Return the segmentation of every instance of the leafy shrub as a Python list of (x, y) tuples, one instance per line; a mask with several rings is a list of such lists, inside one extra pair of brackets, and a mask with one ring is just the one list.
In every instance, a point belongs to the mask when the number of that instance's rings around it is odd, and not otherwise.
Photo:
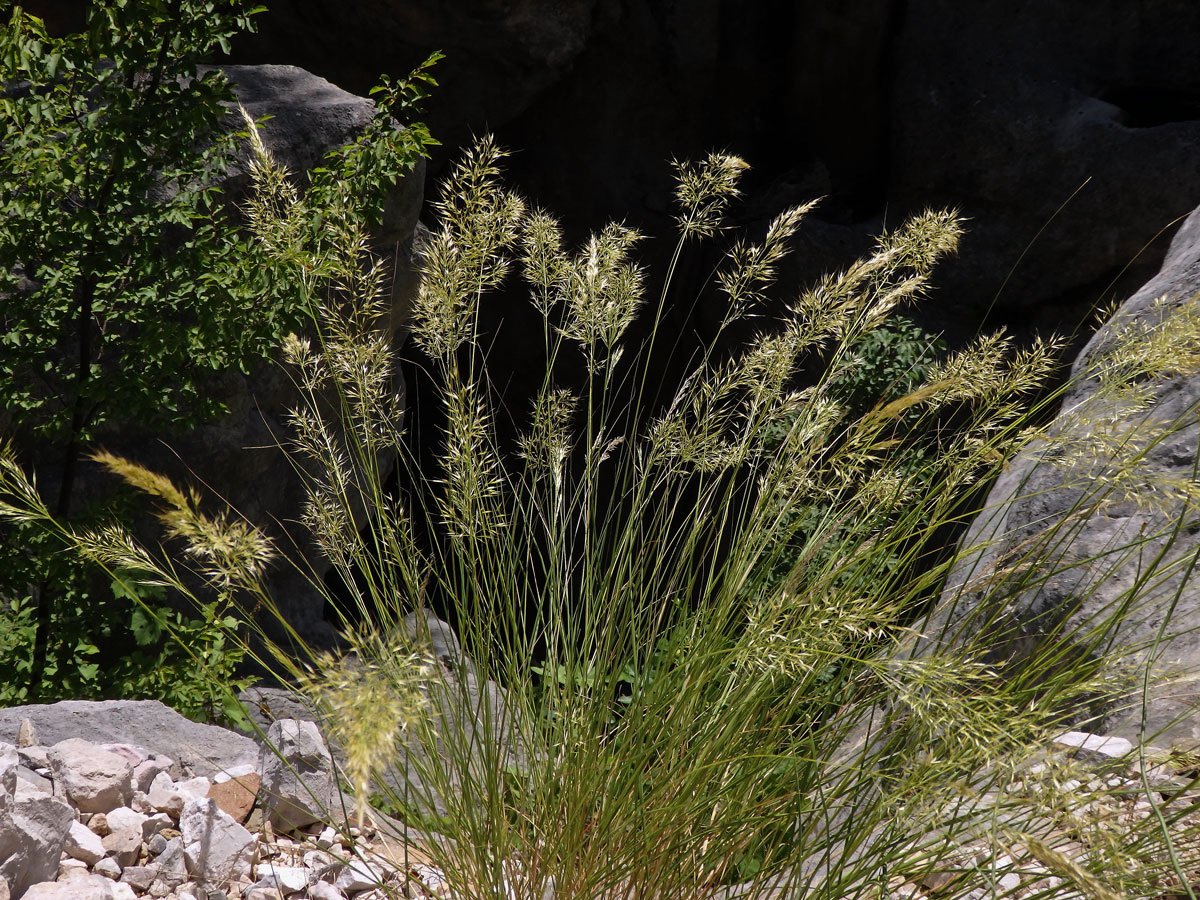
[[(1110, 878), (1144, 896), (1183, 872), (1174, 848), (1187, 820), (1142, 825), (1120, 872), (1105, 856), (1067, 865), (1049, 843), (1039, 796), (1007, 790), (1017, 764), (1067, 722), (1087, 722), (1094, 701), (1126, 696), (1132, 675), (1108, 645), (1123, 611), (1075, 629), (1049, 627), (1036, 652), (1014, 665), (992, 659), (987, 631), (955, 643), (915, 646), (910, 616), (942, 583), (953, 560), (922, 558), (921, 546), (963, 515), (962, 503), (1034, 438), (1069, 462), (1104, 448), (1064, 443), (1032, 425), (1024, 409), (1056, 365), (1053, 342), (1020, 349), (998, 334), (928, 365), (904, 394), (855, 408), (841, 377), (893, 311), (924, 292), (934, 263), (956, 247), (960, 224), (951, 213), (929, 212), (882, 236), (874, 255), (800, 293), (783, 318), (726, 361), (701, 360), (662, 409), (639, 403), (670, 282), (657, 304), (645, 304), (632, 229), (613, 224), (569, 251), (556, 221), (499, 184), (500, 152), (485, 140), (450, 174), (439, 201), (413, 317), (413, 337), (447, 417), (435, 475), (422, 475), (404, 446), (401, 412), (390, 405), (395, 362), (388, 338), (374, 327), (382, 311), (382, 271), (364, 252), (364, 232), (345, 206), (353, 195), (299, 196), (261, 150), (252, 225), (279, 267), (307, 292), (316, 338), (288, 337), (283, 351), (306, 400), (294, 413), (292, 452), (310, 492), (305, 521), (375, 635), (351, 635), (358, 658), (341, 665), (293, 643), (265, 655), (262, 662), (308, 686), (333, 724), (361, 719), (361, 705), (321, 684), (323, 671), (365, 672), (392, 683), (393, 701), (377, 703), (372, 733), (395, 734), (401, 782), (359, 772), (351, 781), (409, 814), (457, 896), (671, 898), (708, 895), (735, 881), (745, 896), (879, 897), (896, 879), (916, 881), (966, 842), (1027, 848), (1085, 894)], [(477, 312), (482, 298), (518, 268), (544, 321), (549, 367), (517, 447), (500, 446)], [(173, 506), (213, 584), (270, 606), (259, 579), (271, 548), (246, 522), (203, 517), (178, 491), (138, 466), (108, 458), (110, 469)], [(716, 230), (745, 163), (722, 154), (679, 168), (679, 253)], [(717, 279), (729, 299), (727, 325), (753, 312), (806, 208), (781, 213), (761, 244), (737, 243)], [(88, 558), (183, 587), (165, 559), (120, 531), (76, 533), (64, 532)], [(451, 603), (465, 654), (424, 672), (433, 637), (420, 624), (433, 596)], [(945, 896), (978, 896), (1014, 868), (996, 852), (958, 872)], [(1158, 370), (1135, 334), (1096, 364), (1133, 382)], [(1172, 370), (1200, 372), (1200, 316), (1171, 333)], [(831, 360), (828, 376), (802, 389), (792, 382), (802, 356), (812, 350)], [(1049, 558), (1062, 534), (1053, 527), (1028, 547), (1029, 574)], [(8, 465), (9, 515), (28, 515), (30, 491)], [(579, 385), (556, 383), (554, 360), (572, 353), (587, 370)], [(412, 491), (386, 492), (384, 457), (397, 455)], [(648, 346), (628, 346), (625, 330), (638, 314), (650, 317)], [(506, 690), (498, 708), (475, 691), (490, 678)], [(370, 509), (374, 528), (359, 533), (353, 510)], [(414, 711), (414, 678), (428, 702)]]
[[(78, 34), (52, 39), (39, 19), (15, 7), (0, 39), (0, 120), (0, 412), (57, 493), (46, 501), (56, 517), (85, 528), (126, 512), (120, 495), (80, 508), (76, 474), (87, 447), (112, 428), (133, 425), (170, 434), (221, 414), (213, 376), (262, 363), (304, 316), (293, 284), (272, 279), (257, 248), (230, 222), (219, 186), (241, 136), (224, 122), (234, 93), (219, 70), (198, 76), (196, 66), (248, 27), (257, 10), (242, 0), (109, 1), (89, 5), (87, 29)], [(6, 652), (0, 660), (0, 701), (152, 695), (195, 715), (212, 706), (211, 688), (159, 621), (204, 657), (210, 675), (227, 680), (243, 657), (227, 630), (241, 613), (226, 603), (205, 602), (184, 617), (158, 589), (146, 590), (71, 556), (54, 531), (28, 520), (0, 532), (0, 593)], [(401, 132), (387, 116), (391, 103), (416, 99), (418, 79), (404, 98), (387, 82), (379, 90), (384, 110), (356, 143), (326, 160), (325, 189), (342, 178), (379, 198), (397, 177), (408, 172), (430, 137), (419, 123)]]

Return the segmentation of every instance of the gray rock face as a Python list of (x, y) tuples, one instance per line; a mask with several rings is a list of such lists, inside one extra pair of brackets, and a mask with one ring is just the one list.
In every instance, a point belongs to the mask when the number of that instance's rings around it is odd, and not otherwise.
[[(426, 688), (432, 741), (428, 746), (414, 735), (403, 739), (398, 744), (397, 758), (380, 772), (374, 786), (388, 789), (398, 797), (406, 797), (409, 804), (432, 816), (445, 815), (449, 805), (463, 801), (456, 797), (446, 797), (433, 785), (425, 783), (420, 774), (421, 767), (439, 765), (436, 760), (455, 756), (470, 747), (471, 763), (482, 765), (497, 748), (510, 765), (521, 766), (523, 757), (507, 718), (510, 714), (502, 686), (481, 676), (474, 662), (465, 654), (452, 627), (431, 613), (412, 613), (405, 617), (404, 628), (418, 646), (423, 646), (431, 669)], [(240, 697), (264, 733), (293, 716), (320, 719), (305, 700), (282, 689), (252, 688)], [(344, 749), (331, 742), (334, 755), (344, 768)], [(269, 763), (264, 749), (264, 771)], [(267, 743), (275, 742), (269, 734)]]
[[(1037, 586), (997, 599), (999, 654), (1031, 652), (1048, 624), (1091, 622), (1118, 603), (1134, 600), (1117, 634), (1118, 645), (1144, 648), (1125, 662), (1144, 665), (1166, 616), (1168, 640), (1154, 652), (1153, 663), (1159, 672), (1196, 670), (1200, 663), (1200, 581), (1187, 576), (1189, 562), (1200, 547), (1200, 530), (1189, 523), (1194, 515), (1183, 500), (1165, 498), (1156, 510), (1122, 497), (1085, 518), (1067, 523), (1069, 538), (1055, 560), (1070, 567), (1048, 573)], [(965, 621), (983, 602), (974, 585), (1042, 531), (1059, 526), (1074, 509), (1089, 508), (1105, 489), (1105, 481), (1082, 477), (1041, 456), (1036, 445), (1016, 459), (993, 487), (986, 508), (966, 533), (961, 546), (981, 548), (966, 557), (948, 579), (947, 598), (959, 597), (953, 610), (942, 612), (927, 633)], [(1191, 480), (1200, 438), (1194, 410), (1200, 401), (1200, 377), (1164, 372), (1150, 384), (1154, 400), (1148, 413), (1120, 413), (1117, 427), (1133, 435), (1150, 434), (1154, 420), (1182, 422), (1147, 450), (1136, 466), (1142, 494), (1149, 497), (1164, 478)], [(1200, 287), (1200, 214), (1198, 210), (1187, 219), (1175, 238), (1160, 273), (1122, 305), (1114, 318), (1092, 338), (1074, 366), (1077, 374), (1112, 347), (1120, 325), (1147, 320), (1157, 297), (1171, 297), (1171, 309), (1196, 302)], [(1193, 681), (1155, 694), (1149, 707), (1149, 734), (1171, 727), (1157, 742), (1183, 737), (1200, 737), (1200, 689)], [(1086, 442), (1099, 414), (1112, 414), (1111, 404), (1098, 394), (1096, 381), (1083, 381), (1067, 395), (1054, 431)], [(1106, 723), (1107, 732), (1136, 741), (1140, 714), (1140, 708)]]
[(207, 776), (236, 766), (257, 763), (258, 746), (248, 738), (218, 727), (193, 722), (158, 701), (64, 701), (56, 704), (34, 705), (0, 710), (0, 740), (13, 740), (23, 718), (29, 718), (36, 726), (40, 739), (50, 745), (73, 737), (98, 743), (113, 742), (134, 742), (155, 754), (162, 754), (176, 761), (172, 771), (176, 779), (197, 775)]
[(310, 721), (283, 719), (273, 724), (267, 732), (267, 745), (263, 748), (260, 760), (262, 782), (259, 795), (272, 825), (286, 831), (294, 830), (324, 819), (337, 805), (337, 780), (329, 750), (316, 724)]
[(12, 801), (11, 813), (7, 815), (0, 814), (0, 879), (6, 880), (14, 898), (20, 898), (27, 887), (53, 878), (58, 869), (58, 861), (66, 840), (74, 814), (70, 806), (52, 797), (42, 796)]

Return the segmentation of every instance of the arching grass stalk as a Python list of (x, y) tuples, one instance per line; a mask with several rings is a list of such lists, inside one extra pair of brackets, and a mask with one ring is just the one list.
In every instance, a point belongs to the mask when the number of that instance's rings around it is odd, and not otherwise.
[[(401, 412), (393, 403), (396, 358), (378, 329), (387, 274), (371, 262), (364, 234), (336, 197), (313, 232), (314, 211), (260, 151), (252, 225), (279, 276), (293, 278), (313, 312), (312, 335), (290, 338), (283, 351), (300, 393), (288, 451), (309, 493), (304, 523), (347, 589), (339, 607), (367, 630), (353, 633), (354, 658), (322, 657), (289, 632), (290, 646), (260, 635), (260, 661), (318, 698), (346, 747), (358, 793), (374, 788), (420, 835), (456, 897), (664, 899), (735, 896), (882, 897), (896, 884), (955, 869), (939, 897), (1003, 896), (1014, 873), (1029, 896), (1051, 896), (1061, 886), (1029, 868), (1041, 859), (1086, 895), (1109, 883), (1148, 897), (1166, 875), (1164, 846), (1191, 848), (1195, 830), (1186, 816), (1135, 829), (1123, 848), (1080, 862), (1059, 850), (1064, 814), (1043, 795), (1014, 789), (1022, 762), (1049, 737), (1130, 693), (1115, 634), (1141, 600), (1135, 589), (1090, 621), (1048, 623), (1027, 655), (995, 653), (1005, 602), (1064, 572), (1056, 556), (1086, 518), (1117, 496), (1165, 503), (1186, 485), (1131, 493), (1137, 460), (1171, 425), (1159, 422), (1132, 437), (1098, 427), (1094, 440), (1038, 427), (1028, 411), (1057, 365), (1055, 341), (1019, 348), (1003, 335), (986, 335), (931, 367), (915, 390), (851, 413), (834, 388), (857, 345), (899, 307), (924, 295), (936, 260), (954, 251), (961, 228), (954, 214), (931, 211), (882, 236), (873, 255), (803, 291), (732, 353), (703, 353), (679, 384), (655, 385), (647, 347), (631, 343), (629, 327), (642, 309), (643, 274), (631, 258), (637, 235), (611, 225), (571, 252), (550, 216), (533, 211), (499, 182), (501, 152), (485, 139), (450, 174), (437, 203), (412, 322), (413, 350), (432, 373), (445, 422), (433, 472), (422, 471), (405, 442)], [(940, 553), (945, 534), (963, 525), (971, 497), (1030, 446), (1059, 461), (1069, 484), (1105, 484), (1008, 553), (968, 568), (947, 604), (976, 597), (973, 628), (950, 609), (928, 616), (945, 580), (987, 546)], [(528, 281), (551, 363), (515, 446), (499, 442), (478, 307), (514, 271)], [(1194, 369), (1200, 321), (1188, 315), (1124, 334), (1102, 371), (1128, 407), (1154, 368)], [(722, 333), (756, 312), (807, 206), (777, 217), (760, 246), (736, 241), (716, 278), (729, 304)], [(706, 237), (718, 229), (744, 163), (721, 155), (679, 170), (682, 238)], [(117, 532), (72, 536), (82, 551), (153, 581), (187, 588), (181, 568)], [(252, 568), (204, 547), (218, 535), (196, 528), (182, 536), (194, 558), (221, 559), (217, 579), (273, 610)], [(405, 710), (371, 731), (337, 730), (338, 711), (361, 710), (356, 692), (381, 698), (372, 708)], [(1093, 582), (1138, 551), (1136, 542), (1076, 562)], [(583, 383), (557, 383), (552, 361), (576, 357)], [(454, 639), (429, 612), (444, 603), (459, 627)], [(398, 459), (400, 491), (386, 491), (387, 460)], [(802, 373), (805, 359), (833, 360), (825, 374)], [(1079, 407), (1073, 414), (1107, 423), (1103, 410)], [(1195, 865), (1187, 850), (1174, 853), (1174, 870)], [(145, 482), (149, 476), (111, 460), (113, 469)], [(651, 313), (653, 342), (668, 296)], [(20, 493), (20, 476), (6, 467), (8, 486)]]

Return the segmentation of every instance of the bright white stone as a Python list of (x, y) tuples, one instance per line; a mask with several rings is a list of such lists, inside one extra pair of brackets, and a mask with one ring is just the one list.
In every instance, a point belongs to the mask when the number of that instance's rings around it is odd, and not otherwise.
[(199, 776), (187, 780), (175, 783), (175, 789), (185, 797), (185, 800), (200, 799), (206, 798), (211, 786), (210, 780), (205, 777)]
[(28, 886), (53, 879), (57, 874), (60, 857), (74, 818), (74, 812), (68, 804), (49, 795), (41, 794), (31, 797), (16, 796), (0, 791), (0, 878), (6, 881), (13, 897), (21, 897)]
[(370, 863), (357, 859), (350, 859), (338, 874), (335, 883), (337, 887), (347, 893), (355, 893), (380, 885), (386, 876), (385, 872)]
[(136, 900), (136, 896), (129, 889), (128, 893), (116, 890), (119, 886), (103, 877), (95, 875), (85, 875), (81, 877), (74, 877), (62, 882), (44, 882), (33, 885), (23, 895), (22, 900)]
[(269, 863), (262, 863), (255, 867), (255, 874), (258, 879), (254, 886), (266, 889), (274, 888), (286, 896), (300, 891), (307, 887), (312, 877), (307, 869), (300, 867), (276, 865)]
[(68, 857), (60, 860), (58, 872), (57, 881), (64, 881), (71, 877), (76, 877), (80, 874), (87, 875), (89, 864), (79, 859)]
[(170, 765), (163, 765), (162, 758), (154, 758), (143, 761), (135, 767), (133, 776), (136, 789), (144, 793), (148, 793), (151, 785), (157, 776), (168, 771)]
[(1133, 752), (1133, 744), (1124, 738), (1116, 737), (1108, 737), (1082, 732), (1071, 731), (1065, 733), (1054, 739), (1053, 743), (1062, 748), (1073, 750), (1075, 756), (1093, 763), (1101, 763), (1122, 758)]
[(213, 784), (223, 783), (232, 779), (244, 776), (258, 773), (258, 767), (254, 764), (243, 764), (217, 773), (213, 775), (212, 780)]
[(84, 825), (76, 821), (72, 821), (64, 847), (69, 856), (90, 866), (95, 864), (105, 856), (105, 850), (100, 837)]
[(119, 807), (106, 813), (109, 827), (112, 831), (131, 829), (136, 829), (141, 832), (148, 816), (137, 812), (127, 807)]
[(161, 773), (155, 777), (147, 796), (147, 801), (152, 808), (177, 819), (182, 811), (187, 799), (177, 788), (175, 784), (166, 773)]
[(317, 882), (309, 887), (308, 893), (310, 900), (345, 900), (345, 895), (333, 885), (326, 882)]
[(113, 858), (105, 858), (96, 863), (93, 869), (94, 874), (104, 877), (113, 881), (119, 880), (121, 873), (121, 866)]

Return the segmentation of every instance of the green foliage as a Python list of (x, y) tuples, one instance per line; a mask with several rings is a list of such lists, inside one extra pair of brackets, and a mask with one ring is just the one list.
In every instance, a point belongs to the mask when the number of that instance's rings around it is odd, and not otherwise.
[(877, 328), (868, 331), (850, 350), (847, 358), (829, 384), (830, 393), (854, 413), (860, 415), (876, 404), (885, 404), (909, 394), (924, 384), (934, 364), (946, 352), (946, 344), (940, 337), (928, 332), (911, 319), (901, 315), (893, 315)]
[[(40, 469), (58, 491), (53, 506), (60, 517), (73, 513), (77, 465), (84, 446), (108, 427), (133, 425), (166, 430), (189, 427), (222, 411), (209, 383), (217, 372), (249, 368), (297, 321), (297, 312), (258, 276), (251, 247), (225, 224), (218, 183), (235, 149), (237, 136), (224, 126), (231, 89), (218, 71), (199, 76), (196, 66), (247, 27), (256, 10), (241, 1), (113, 2), (91, 4), (84, 32), (52, 39), (39, 19), (15, 7), (0, 39), (0, 121), (0, 369), (0, 412), (42, 457)], [(135, 598), (111, 589), (104, 571), (69, 561), (51, 536), (24, 529), (5, 538), (11, 560), (0, 584), (0, 595), (15, 600), (13, 634), (21, 635), (22, 687), (29, 699), (152, 693), (196, 713), (209, 700), (166, 640), (145, 641), (149, 631), (130, 618)], [(217, 667), (230, 670), (240, 658), (213, 629), (214, 611), (206, 607), (203, 619), (177, 619), (209, 656), (227, 654)], [(169, 615), (160, 597), (146, 596), (145, 607)], [(98, 644), (106, 647), (103, 666), (96, 662)]]
[(263, 292), (244, 242), (223, 223), (217, 180), (232, 157), (237, 135), (222, 128), (232, 90), (218, 71), (198, 77), (195, 66), (247, 25), (254, 11), (241, 2), (151, 2), (94, 4), (84, 33), (51, 39), (38, 19), (15, 8), (0, 45), (0, 81), (10, 86), (0, 103), (0, 289), (7, 298), (0, 315), (0, 403), (24, 428), (58, 444), (89, 441), (110, 417), (151, 427), (186, 427), (219, 411), (216, 399), (202, 390), (205, 373), (247, 368), (295, 324), (297, 313)]
[[(196, 65), (223, 51), (260, 9), (240, 0), (111, 0), (91, 4), (84, 32), (52, 39), (39, 19), (15, 7), (0, 38), (0, 265), (0, 422), (36, 451), (40, 473), (58, 492), (46, 505), (81, 528), (124, 514), (117, 498), (82, 511), (75, 496), (76, 472), (86, 444), (129, 426), (168, 436), (223, 412), (214, 385), (220, 373), (256, 366), (308, 315), (293, 284), (274, 279), (258, 248), (232, 224), (218, 185), (242, 138), (230, 86), (218, 70), (199, 75)], [(229, 683), (243, 656), (230, 637), (235, 611), (226, 600), (201, 603), (185, 616), (160, 594), (70, 557), (54, 532), (28, 521), (1, 534), (0, 596), (11, 609), (0, 617), (6, 652), (0, 664), (7, 700), (113, 696), (155, 696), (193, 715), (214, 708), (213, 678)], [(388, 114), (408, 112), (430, 83), (432, 59), (409, 81), (379, 88), (382, 109), (358, 141), (331, 156), (316, 180), (331, 197), (348, 178), (376, 201), (358, 208), (378, 220), (383, 193), (413, 166), (432, 139), (421, 124), (400, 130)]]
[[(228, 702), (221, 683), (239, 691), (252, 682), (236, 674), (245, 654), (235, 635), (242, 623), (225, 603), (210, 600), (192, 615), (170, 607), (164, 587), (138, 584), (125, 574), (108, 577), (101, 570), (65, 556), (61, 541), (43, 530), (28, 526), (14, 528), (7, 538), (23, 550), (4, 554), (9, 563), (25, 562), (25, 578), (39, 577), (45, 570), (42, 561), (49, 555), (57, 565), (73, 567), (78, 572), (58, 582), (64, 586), (49, 623), (54, 636), (44, 668), (45, 681), (55, 685), (60, 697), (75, 699), (157, 699), (195, 720), (241, 719), (241, 711)], [(6, 599), (0, 613), (0, 705), (10, 706), (32, 701), (28, 687), (35, 630), (34, 609), (28, 598)]]

